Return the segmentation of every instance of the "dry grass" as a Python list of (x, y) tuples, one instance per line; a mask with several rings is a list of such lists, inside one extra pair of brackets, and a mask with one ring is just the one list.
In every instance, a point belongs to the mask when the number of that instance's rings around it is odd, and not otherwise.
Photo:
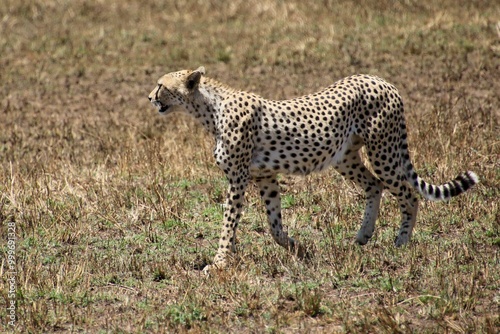
[[(16, 223), (16, 289), (17, 317), (15, 328), (8, 326), (6, 308), (0, 308), (1, 330), (26, 333), (53, 332), (125, 333), (200, 332), (282, 333), (317, 332), (425, 332), (499, 332), (500, 160), (500, 36), (496, 29), (500, 8), (494, 1), (375, 1), (360, 7), (353, 1), (151, 1), (55, 1), (4, 0), (0, 4), (0, 229), (2, 254), (0, 300), (8, 305), (7, 222)], [(421, 176), (436, 183), (454, 177), (459, 171), (474, 170), (482, 178), (479, 187), (449, 203), (422, 203), (412, 245), (399, 249), (392, 247), (399, 220), (396, 202), (386, 195), (374, 239), (364, 248), (352, 244), (363, 209), (360, 191), (331, 171), (303, 178), (282, 177), (284, 219), (292, 234), (310, 245), (316, 255), (310, 264), (299, 262), (275, 245), (267, 232), (266, 217), (255, 188), (251, 186), (239, 238), (239, 257), (236, 267), (206, 280), (197, 268), (215, 254), (226, 182), (211, 158), (212, 141), (190, 119), (180, 116), (160, 118), (146, 100), (157, 78), (166, 72), (205, 65), (209, 75), (240, 89), (250, 90), (270, 98), (286, 98), (313, 91), (349, 74), (364, 72), (382, 76), (398, 86), (405, 100), (413, 161)]]

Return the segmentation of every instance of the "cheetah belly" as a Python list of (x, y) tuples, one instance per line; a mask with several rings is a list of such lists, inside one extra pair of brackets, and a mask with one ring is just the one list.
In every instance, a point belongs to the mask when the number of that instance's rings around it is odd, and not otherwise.
[(252, 176), (260, 176), (280, 173), (285, 174), (296, 174), (305, 175), (323, 170), (343, 159), (346, 149), (350, 146), (348, 138), (344, 141), (339, 143), (332, 140), (317, 140), (313, 141), (301, 138), (294, 138), (292, 142), (288, 143), (282, 147), (276, 147), (268, 145), (261, 145), (254, 150), (251, 163), (250, 169)]

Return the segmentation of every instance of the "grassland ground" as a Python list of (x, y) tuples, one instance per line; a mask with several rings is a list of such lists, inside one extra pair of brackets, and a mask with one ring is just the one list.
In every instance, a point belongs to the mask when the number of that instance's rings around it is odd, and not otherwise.
[[(163, 1), (3, 0), (0, 4), (0, 244), (1, 256), (0, 307), (0, 332), (170, 333), (174, 332), (303, 333), (498, 333), (500, 326), (500, 200), (500, 8), (496, 1), (402, 1), (376, 0), (361, 6), (354, 1)], [(229, 85), (275, 99), (290, 98), (320, 89), (349, 74), (366, 73), (378, 75), (397, 85), (404, 98), (412, 159), (421, 177), (437, 184), (470, 169), (480, 175), (481, 183), (470, 192), (447, 203), (421, 202), (412, 244), (399, 249), (392, 246), (399, 222), (398, 206), (390, 195), (384, 195), (375, 237), (364, 248), (353, 244), (364, 207), (362, 191), (333, 171), (302, 177), (281, 176), (284, 222), (291, 234), (309, 246), (315, 255), (310, 262), (300, 262), (273, 243), (268, 231), (265, 211), (254, 185), (248, 191), (246, 208), (239, 231), (238, 252), (234, 267), (208, 279), (197, 269), (215, 256), (227, 183), (211, 157), (213, 142), (194, 121), (179, 114), (161, 118), (147, 101), (147, 95), (163, 73), (204, 65), (209, 75)]]

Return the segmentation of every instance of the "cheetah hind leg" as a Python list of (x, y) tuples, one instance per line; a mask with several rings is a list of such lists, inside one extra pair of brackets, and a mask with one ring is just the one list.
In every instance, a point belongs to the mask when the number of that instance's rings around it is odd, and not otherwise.
[(309, 259), (311, 256), (302, 245), (301, 245), (292, 238), (288, 236), (287, 232), (283, 230), (281, 210), (280, 189), (275, 175), (271, 176), (265, 177), (256, 177), (255, 180), (259, 188), (262, 199), (266, 207), (268, 217), (268, 221), (271, 232), (273, 238), (278, 244), (297, 256), (301, 259)]
[(400, 228), (399, 233), (395, 240), (395, 246), (399, 247), (406, 244), (410, 241), (412, 234), (413, 229), (415, 225), (417, 215), (418, 207), (418, 198), (408, 186), (405, 183), (398, 191), (397, 193), (390, 189), (391, 193), (397, 198), (400, 206), (401, 216), (401, 224)]
[(347, 150), (342, 160), (335, 167), (338, 172), (346, 178), (354, 182), (365, 191), (365, 197), (366, 205), (362, 223), (356, 237), (356, 242), (361, 245), (365, 245), (371, 238), (374, 232), (376, 220), (378, 216), (381, 198), (383, 190), (383, 185), (365, 166), (359, 154), (359, 149), (362, 145), (359, 140), (354, 142), (350, 150)]
[[(373, 157), (370, 157), (370, 161), (378, 178), (386, 189), (397, 199), (400, 207), (401, 217), (401, 224), (399, 233), (395, 240), (395, 245), (398, 247), (408, 243), (411, 238), (413, 229), (415, 225), (418, 208), (418, 199), (412, 190), (405, 181), (405, 177), (402, 173), (401, 169), (394, 170), (394, 168), (389, 161), (382, 159), (377, 159)], [(375, 147), (371, 147), (372, 151), (376, 151)]]

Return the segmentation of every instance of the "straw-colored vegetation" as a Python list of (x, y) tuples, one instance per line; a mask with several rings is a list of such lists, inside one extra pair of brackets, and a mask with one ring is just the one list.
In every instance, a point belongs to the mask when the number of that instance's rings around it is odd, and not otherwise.
[[(7, 253), (8, 222), (16, 223), (16, 327), (9, 326), (6, 307), (0, 307), (0, 332), (45, 333), (53, 332), (126, 333), (218, 332), (223, 333), (389, 333), (498, 332), (500, 299), (500, 200), (500, 27), (500, 8), (496, 1), (401, 1), (377, 0), (361, 6), (355, 1), (272, 1), (268, 0), (196, 1), (128, 1), (1, 0), (0, 9), (0, 245), (1, 262), (0, 305), (10, 304)], [(163, 73), (203, 65), (214, 79), (274, 99), (288, 98), (314, 91), (350, 74), (365, 73), (380, 75), (397, 86), (404, 97), (412, 159), (421, 177), (438, 184), (465, 170), (474, 170), (482, 180), (472, 191), (447, 203), (421, 202), (412, 244), (398, 249), (392, 245), (399, 225), (398, 205), (389, 194), (384, 197), (374, 240), (362, 248), (353, 243), (363, 210), (362, 192), (332, 170), (307, 177), (281, 177), (284, 221), (292, 235), (311, 247), (315, 255), (309, 263), (300, 262), (275, 245), (267, 230), (266, 215), (255, 187), (250, 187), (239, 235), (237, 265), (207, 279), (198, 268), (216, 253), (226, 182), (210, 154), (213, 142), (191, 118), (175, 115), (161, 118), (146, 98)]]

